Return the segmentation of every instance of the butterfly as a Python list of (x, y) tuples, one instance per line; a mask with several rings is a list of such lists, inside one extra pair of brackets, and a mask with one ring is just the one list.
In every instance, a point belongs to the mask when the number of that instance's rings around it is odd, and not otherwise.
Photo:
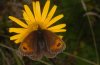
[(58, 36), (52, 32), (48, 30), (37, 30), (32, 32), (23, 40), (23, 41), (20, 45), (18, 49), (19, 53), (23, 56), (26, 56), (33, 60), (38, 60), (42, 59), (43, 55), (44, 56), (48, 58), (54, 58), (57, 54), (62, 52), (66, 47), (66, 46), (63, 40)]

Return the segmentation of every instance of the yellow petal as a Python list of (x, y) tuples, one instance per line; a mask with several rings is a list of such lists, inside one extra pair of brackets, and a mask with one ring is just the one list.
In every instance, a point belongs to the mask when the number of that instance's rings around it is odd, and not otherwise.
[(33, 2), (33, 10), (35, 18), (36, 20), (36, 4), (33, 0), (32, 4)]
[(33, 14), (30, 9), (27, 5), (24, 5), (25, 11), (30, 19), (33, 24), (35, 21)]
[(61, 35), (58, 36), (62, 39), (64, 37)]
[(41, 21), (41, 12), (40, 5), (39, 1), (36, 1), (36, 9), (35, 13), (36, 11), (36, 15), (35, 18), (36, 16), (36, 21), (39, 22)]
[(61, 29), (65, 27), (67, 25), (65, 24), (58, 24), (60, 25), (53, 26), (47, 29), (51, 30), (56, 29)]
[(44, 22), (44, 26), (46, 26), (49, 21), (50, 21), (54, 14), (57, 8), (57, 6), (55, 4), (52, 9), (50, 11), (45, 21)]
[(14, 41), (17, 45), (18, 44), (20, 43), (19, 39), (18, 39)]
[(62, 14), (59, 15), (55, 17), (48, 23), (47, 23), (46, 27), (49, 27), (50, 26), (65, 16)]
[[(19, 38), (13, 40), (15, 40), (15, 43), (19, 43), (23, 41), (23, 39), (27, 38), (25, 37), (27, 36), (23, 34), (25, 33), (21, 34)], [(15, 37), (16, 37), (16, 36), (15, 35)]]
[(55, 30), (51, 30), (49, 31), (56, 32), (66, 32), (66, 29), (53, 29)]
[(9, 16), (9, 20), (10, 19), (21, 26), (25, 28), (27, 28), (27, 25), (18, 19), (12, 16)]
[(42, 23), (45, 19), (47, 15), (50, 5), (50, 0), (47, 0), (47, 1), (43, 9), (42, 16), (42, 21), (41, 19)]
[(23, 28), (9, 28), (9, 32), (21, 33), (23, 33), (25, 29)]
[(20, 38), (21, 36), (21, 34), (17, 34), (15, 35), (10, 37), (10, 40), (15, 40)]
[(33, 31), (27, 30), (23, 32), (18, 40), (16, 40), (16, 43), (22, 42), (30, 33), (31, 32)]
[(23, 11), (23, 17), (28, 25), (32, 23), (30, 19), (29, 18), (29, 17), (25, 11)]

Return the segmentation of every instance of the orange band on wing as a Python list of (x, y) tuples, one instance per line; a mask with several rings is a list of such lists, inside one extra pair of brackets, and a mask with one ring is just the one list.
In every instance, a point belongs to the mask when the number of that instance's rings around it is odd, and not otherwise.
[(59, 39), (57, 39), (53, 46), (51, 48), (52, 51), (54, 51), (58, 50), (62, 48), (63, 44)]
[(25, 43), (23, 43), (21, 47), (21, 48), (25, 53), (25, 51), (30, 53), (31, 52), (34, 50), (32, 49)]

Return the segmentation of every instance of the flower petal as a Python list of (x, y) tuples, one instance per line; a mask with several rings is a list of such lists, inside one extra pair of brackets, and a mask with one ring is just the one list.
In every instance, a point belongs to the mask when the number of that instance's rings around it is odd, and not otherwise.
[(44, 22), (44, 26), (46, 26), (49, 21), (50, 21), (54, 14), (57, 8), (57, 6), (55, 4), (52, 9), (50, 11), (47, 17)]
[(25, 11), (23, 11), (23, 17), (28, 25), (32, 23), (30, 19), (29, 18), (29, 17)]
[(48, 30), (59, 29), (63, 28), (67, 25), (65, 24), (58, 24), (60, 25), (53, 26), (47, 29), (50, 29)]
[(21, 34), (17, 34), (15, 35), (10, 37), (10, 40), (15, 40), (20, 38), (21, 36)]
[(33, 24), (35, 21), (33, 14), (30, 9), (27, 5), (24, 5), (25, 11), (30, 19)]
[(36, 11), (36, 15), (35, 18), (36, 16), (36, 21), (39, 22), (41, 21), (41, 12), (40, 5), (39, 1), (36, 1), (36, 9), (35, 13)]
[(18, 44), (20, 43), (19, 39), (18, 39), (14, 41), (17, 45)]
[(36, 4), (33, 0), (32, 4), (33, 2), (33, 10), (35, 18), (36, 20)]
[(10, 32), (20, 33), (24, 33), (22, 32), (26, 29), (22, 28), (9, 28), (9, 32), (12, 33)]
[(62, 39), (64, 37), (61, 35), (58, 36)]
[(54, 29), (52, 30), (49, 31), (56, 32), (66, 32), (66, 29)]
[(19, 39), (15, 41), (17, 42), (16, 43), (22, 42), (30, 33), (31, 32), (33, 32), (31, 30), (27, 29), (22, 33), (21, 34), (21, 35)]
[(21, 26), (25, 28), (27, 28), (27, 25), (18, 19), (12, 16), (9, 16), (9, 20), (10, 19)]
[(47, 0), (47, 1), (43, 9), (42, 16), (42, 21), (41, 19), (42, 23), (45, 19), (47, 15), (50, 5), (50, 0)]
[(27, 31), (25, 32), (19, 35), (21, 36), (15, 40), (15, 43), (19, 43), (23, 41), (29, 33), (25, 34)]
[(65, 16), (62, 14), (59, 15), (55, 17), (49, 22), (47, 23), (46, 27), (49, 27), (50, 26)]

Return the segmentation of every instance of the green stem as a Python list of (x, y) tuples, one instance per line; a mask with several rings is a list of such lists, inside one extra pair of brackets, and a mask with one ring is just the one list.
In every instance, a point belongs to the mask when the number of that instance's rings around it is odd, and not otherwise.
[(42, 60), (39, 60), (39, 62), (44, 63), (46, 65), (52, 65)]
[(74, 58), (79, 59), (83, 61), (84, 61), (93, 65), (99, 65), (95, 63), (84, 58), (77, 56), (74, 55), (66, 52), (62, 52), (65, 54), (69, 56), (76, 57)]
[(3, 57), (4, 61), (6, 61), (6, 64), (9, 65), (10, 65), (9, 60), (8, 62), (8, 57), (7, 59), (3, 51), (0, 49), (0, 52)]
[[(87, 17), (90, 27), (91, 32), (94, 45), (96, 54), (97, 62), (98, 65), (99, 65), (99, 56), (97, 48), (95, 36), (94, 32), (91, 21), (90, 17), (87, 15)], [(87, 8), (83, 0), (81, 0), (82, 5), (84, 10), (86, 11), (84, 12), (87, 12)]]

